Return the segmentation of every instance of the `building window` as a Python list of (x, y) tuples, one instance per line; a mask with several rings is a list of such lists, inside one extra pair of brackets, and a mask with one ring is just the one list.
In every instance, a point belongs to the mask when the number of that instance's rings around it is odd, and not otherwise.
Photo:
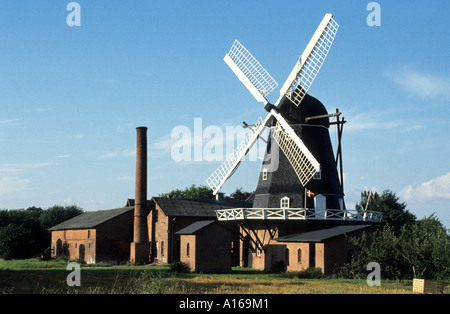
[(302, 250), (300, 249), (298, 249), (297, 256), (299, 265), (300, 264), (302, 263)]
[(259, 243), (258, 243), (256, 251), (256, 255), (259, 257), (261, 256), (262, 252), (261, 244)]
[(164, 257), (164, 243), (162, 240), (161, 245), (161, 257)]
[(290, 206), (290, 199), (287, 197), (283, 197), (280, 202), (280, 207), (283, 208), (289, 208)]
[(88, 240), (90, 237), (91, 231), (89, 229), (88, 232)]
[(158, 211), (159, 210), (155, 209), (154, 216), (154, 221), (157, 222), (158, 222)]
[(320, 170), (313, 175), (313, 179), (316, 180), (320, 180), (321, 178), (321, 167)]
[(189, 259), (190, 255), (190, 245), (191, 244), (187, 243), (186, 248), (186, 255)]
[(267, 170), (268, 169), (263, 169), (262, 176), (262, 180), (265, 180), (263, 181), (267, 180), (268, 175)]

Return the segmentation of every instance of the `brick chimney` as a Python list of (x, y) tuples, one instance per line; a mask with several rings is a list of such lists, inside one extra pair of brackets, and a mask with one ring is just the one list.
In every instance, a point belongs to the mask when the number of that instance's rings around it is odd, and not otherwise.
[(135, 199), (134, 212), (134, 226), (133, 241), (130, 248), (130, 261), (136, 264), (148, 263), (149, 259), (149, 252), (150, 248), (148, 239), (147, 218), (148, 213), (147, 206), (147, 127), (136, 127), (137, 134), (136, 163)]

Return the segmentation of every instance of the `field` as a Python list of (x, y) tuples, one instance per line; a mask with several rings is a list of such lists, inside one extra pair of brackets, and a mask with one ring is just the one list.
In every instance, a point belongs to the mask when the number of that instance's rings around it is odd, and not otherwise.
[[(394, 282), (382, 281), (380, 287), (369, 287), (365, 280), (325, 278), (319, 279), (302, 279), (284, 274), (272, 274), (244, 268), (233, 268), (232, 274), (196, 274), (192, 273), (178, 274), (171, 273), (168, 266), (135, 266), (81, 265), (81, 287), (71, 287), (67, 285), (66, 278), (71, 271), (66, 270), (67, 262), (63, 260), (41, 261), (37, 259), (27, 259), (12, 261), (0, 260), (0, 293), (5, 294), (116, 294), (412, 294), (412, 281), (405, 281), (398, 283)], [(447, 286), (445, 293), (450, 293)]]

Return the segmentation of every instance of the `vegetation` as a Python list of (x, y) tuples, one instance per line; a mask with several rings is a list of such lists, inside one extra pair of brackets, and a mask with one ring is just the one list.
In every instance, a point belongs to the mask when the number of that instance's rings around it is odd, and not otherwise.
[[(231, 274), (174, 273), (170, 271), (171, 265), (155, 266), (117, 266), (97, 267), (97, 265), (82, 265), (81, 272), (81, 287), (69, 287), (66, 283), (66, 278), (70, 271), (66, 271), (68, 261), (61, 259), (46, 261), (42, 261), (36, 258), (21, 260), (0, 261), (0, 293), (32, 293), (59, 294), (63, 293), (78, 294), (127, 294), (131, 293), (148, 294), (283, 294), (342, 294), (346, 293), (399, 294), (412, 293), (412, 281), (397, 282), (383, 281), (381, 287), (369, 287), (364, 279), (347, 279), (324, 277), (316, 278), (317, 270), (312, 269), (296, 273), (268, 273), (247, 268), (234, 267)], [(448, 286), (443, 293), (449, 293)]]
[(159, 196), (162, 197), (178, 198), (195, 199), (211, 199), (211, 200), (215, 199), (211, 189), (209, 187), (205, 186), (202, 185), (198, 187), (194, 184), (189, 187), (187, 187), (183, 190), (177, 189), (175, 189), (167, 193), (160, 194)]
[(83, 213), (83, 210), (77, 206), (64, 206), (57, 205), (44, 209), (37, 207), (31, 207), (26, 209), (4, 210), (0, 210), (0, 258), (7, 259), (22, 259), (41, 255), (50, 244), (50, 233), (47, 229), (66, 220)]
[[(376, 232), (369, 235), (365, 234), (361, 237), (350, 240), (359, 248), (351, 263), (347, 264), (341, 271), (341, 275), (350, 277), (365, 276), (360, 271), (370, 262), (376, 262), (380, 265), (383, 272), (383, 277), (389, 279), (408, 279), (412, 278), (435, 279), (448, 279), (450, 275), (450, 237), (446, 229), (434, 214), (419, 220), (412, 214), (406, 210), (406, 205), (399, 202), (399, 198), (392, 192), (386, 189), (381, 196), (375, 193), (368, 206), (368, 210), (380, 211), (384, 213), (382, 222)], [(361, 203), (356, 205), (356, 210), (362, 210), (367, 206), (368, 194), (365, 190), (361, 195)]]
[[(212, 190), (208, 187), (203, 185), (197, 186), (194, 184), (189, 187), (187, 187), (183, 190), (175, 189), (167, 193), (159, 194), (160, 197), (180, 198), (191, 199), (208, 199), (212, 200), (215, 199)], [(225, 199), (232, 200), (247, 200), (251, 196), (251, 192), (242, 191), (242, 188), (238, 188)]]

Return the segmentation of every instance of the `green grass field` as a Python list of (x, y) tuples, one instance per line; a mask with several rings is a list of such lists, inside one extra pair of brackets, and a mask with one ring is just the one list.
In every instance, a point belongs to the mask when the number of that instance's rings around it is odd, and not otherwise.
[[(380, 287), (369, 287), (365, 280), (325, 278), (319, 279), (302, 279), (284, 274), (274, 274), (243, 268), (233, 268), (232, 274), (198, 274), (194, 273), (174, 274), (169, 271), (169, 266), (129, 266), (81, 265), (81, 287), (69, 287), (66, 282), (66, 278), (71, 271), (66, 270), (67, 261), (63, 260), (40, 261), (39, 259), (26, 259), (10, 261), (0, 260), (0, 293), (12, 294), (16, 293), (25, 294), (64, 294), (68, 293), (83, 294), (128, 294), (132, 293), (141, 294), (161, 294), (165, 293), (176, 294), (317, 294), (408, 294), (412, 293), (412, 281), (406, 281), (399, 283), (382, 280)], [(445, 293), (450, 293), (447, 286)]]

